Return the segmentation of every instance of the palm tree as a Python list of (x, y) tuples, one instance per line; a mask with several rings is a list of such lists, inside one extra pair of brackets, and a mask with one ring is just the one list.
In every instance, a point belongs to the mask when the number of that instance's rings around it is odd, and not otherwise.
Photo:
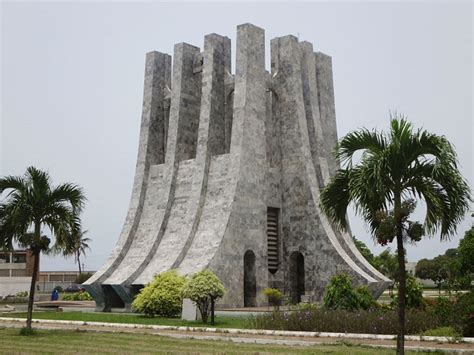
[(83, 274), (82, 273), (81, 262), (80, 258), (82, 254), (85, 256), (87, 249), (91, 250), (88, 243), (92, 240), (84, 236), (89, 231), (83, 231), (79, 230), (76, 234), (73, 235), (74, 240), (74, 244), (68, 249), (63, 250), (63, 255), (65, 256), (74, 255), (75, 261), (78, 265), (79, 271), (79, 275)]
[[(373, 235), (380, 244), (385, 245), (396, 239), (397, 248), (399, 292), (398, 303), (398, 313), (399, 329), (397, 336), (397, 353), (404, 354), (406, 279), (404, 241), (418, 242), (424, 234), (432, 235), (439, 230), (441, 240), (448, 238), (455, 233), (457, 224), (463, 219), (469, 207), (470, 198), (470, 188), (458, 170), (456, 154), (453, 147), (445, 137), (432, 134), (424, 130), (414, 130), (411, 124), (402, 118), (391, 118), (389, 134), (373, 130), (363, 129), (349, 133), (341, 139), (336, 148), (336, 157), (341, 162), (341, 167), (323, 191), (321, 197), (321, 208), (338, 229), (347, 229), (346, 213), (349, 204), (354, 203), (357, 213), (362, 216), (369, 225)], [(408, 220), (408, 216), (414, 209), (416, 198), (425, 200), (427, 210), (423, 225)], [(353, 159), (356, 152), (361, 154), (360, 161), (356, 164)]]
[(47, 227), (55, 238), (54, 249), (69, 249), (74, 242), (73, 236), (80, 227), (80, 220), (79, 215), (86, 200), (81, 188), (73, 184), (67, 183), (56, 186), (52, 186), (49, 174), (33, 167), (29, 167), (24, 176), (6, 176), (0, 179), (0, 197), (5, 191), (6, 195), (0, 203), (0, 249), (12, 249), (15, 243), (30, 250), (34, 259), (34, 265), (29, 296), (27, 321), (26, 328), (31, 332), (32, 315), (35, 287), (39, 269), (39, 257), (41, 252), (46, 252), (50, 250), (50, 239), (42, 235), (42, 228)]

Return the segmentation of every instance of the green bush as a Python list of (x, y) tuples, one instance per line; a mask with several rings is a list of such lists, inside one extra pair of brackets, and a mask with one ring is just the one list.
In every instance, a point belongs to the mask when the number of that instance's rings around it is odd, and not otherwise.
[(263, 291), (263, 293), (266, 297), (267, 295), (269, 305), (279, 307), (281, 304), (282, 297), (283, 295), (278, 289), (272, 288), (265, 288)]
[(455, 321), (457, 321), (454, 316), (454, 302), (448, 298), (444, 297), (439, 297), (436, 299), (428, 299), (424, 300), (426, 311), (430, 312), (436, 316), (440, 321), (443, 321), (447, 324), (451, 324)]
[(86, 272), (78, 275), (75, 280), (75, 283), (80, 284), (82, 284), (90, 278), (93, 274), (90, 272)]
[(368, 309), (376, 307), (377, 304), (373, 296), (368, 289), (368, 287), (364, 285), (361, 285), (356, 288), (356, 292), (358, 296), (359, 300), (359, 309), (361, 309), (368, 310)]
[(360, 297), (353, 287), (351, 278), (345, 274), (337, 274), (331, 279), (330, 284), (326, 287), (326, 293), (323, 300), (323, 304), (325, 308), (334, 310), (338, 309), (351, 311), (356, 310), (360, 308)]
[[(406, 282), (406, 308), (424, 308), (423, 292), (423, 288), (421, 284), (416, 279), (416, 278), (410, 275), (407, 275)], [(392, 305), (397, 306), (398, 304), (398, 295), (393, 296)]]
[(216, 300), (224, 295), (225, 289), (218, 277), (210, 270), (203, 270), (195, 274), (187, 280), (183, 288), (183, 297), (191, 299), (197, 306), (201, 314), (202, 320), (206, 324), (210, 312), (211, 314), (211, 323), (214, 324), (214, 305)]
[(292, 311), (301, 312), (308, 311), (312, 311), (318, 308), (318, 305), (314, 303), (299, 303), (295, 305), (289, 305), (289, 310)]
[(457, 338), (461, 337), (460, 333), (455, 330), (454, 328), (450, 327), (440, 327), (438, 328), (430, 329), (423, 332), (421, 335), (426, 336), (437, 336), (442, 337), (440, 336), (448, 337)]
[(88, 292), (84, 291), (83, 292), (69, 293), (65, 294), (62, 296), (62, 300), (67, 301), (92, 301), (93, 299), (91, 295)]
[(474, 337), (474, 292), (472, 291), (467, 293), (459, 295), (454, 305), (454, 317), (456, 320), (456, 324), (459, 324), (462, 329), (463, 336), (470, 337)]
[(164, 317), (175, 317), (179, 316), (182, 310), (182, 291), (185, 281), (185, 277), (179, 276), (175, 270), (170, 270), (159, 274), (147, 285), (145, 286), (135, 298), (132, 304), (132, 309), (136, 312), (144, 314), (152, 317), (156, 315)]
[(28, 291), (19, 291), (21, 292), (17, 292), (15, 296), (18, 297), (28, 297)]

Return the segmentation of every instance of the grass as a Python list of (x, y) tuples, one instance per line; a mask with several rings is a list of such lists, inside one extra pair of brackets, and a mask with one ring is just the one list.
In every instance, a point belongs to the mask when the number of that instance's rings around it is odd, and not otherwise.
[[(164, 325), (179, 326), (207, 327), (228, 328), (245, 328), (247, 324), (246, 317), (216, 316), (216, 320), (215, 325), (205, 324), (200, 321), (187, 321), (176, 318), (164, 318), (156, 317), (152, 318), (133, 314), (124, 314), (97, 312), (98, 313), (44, 311), (46, 312), (34, 312), (33, 319), (67, 320), (76, 321), (103, 322), (115, 323), (136, 324)], [(26, 318), (26, 312), (20, 313), (10, 313), (0, 314), (3, 317)]]
[(18, 329), (0, 329), (0, 353), (20, 353), (24, 354), (33, 353), (37, 354), (66, 353), (74, 352), (91, 354), (108, 353), (148, 353), (185, 354), (189, 353), (196, 354), (260, 354), (264, 353), (287, 354), (352, 354), (356, 355), (363, 354), (392, 354), (394, 350), (379, 349), (350, 345), (317, 345), (309, 347), (270, 345), (242, 344), (219, 341), (212, 341), (192, 339), (179, 339), (143, 334), (109, 333), (100, 333), (58, 330), (38, 330), (36, 335), (27, 337), (21, 336)]

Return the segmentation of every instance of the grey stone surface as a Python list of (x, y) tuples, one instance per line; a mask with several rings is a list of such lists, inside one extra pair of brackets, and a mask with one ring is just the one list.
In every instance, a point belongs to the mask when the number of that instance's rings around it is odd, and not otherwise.
[[(380, 294), (391, 282), (371, 266), (357, 250), (349, 234), (335, 231), (319, 207), (320, 192), (339, 167), (332, 154), (337, 138), (331, 57), (313, 50), (312, 44), (289, 35), (271, 40), (271, 73), (265, 72), (265, 38), (263, 30), (249, 23), (237, 27), (236, 62), (235, 75), (231, 69), (230, 39), (216, 34), (206, 35), (203, 50), (184, 43), (175, 45), (171, 83), (171, 57), (157, 52), (147, 54), (142, 124), (136, 174), (129, 211), (121, 236), (109, 259), (87, 284), (99, 308), (129, 307), (135, 293), (158, 273), (172, 268), (188, 275), (205, 268), (213, 270), (223, 282), (227, 291), (219, 306), (265, 305), (266, 301), (261, 291), (267, 287), (277, 287), (289, 298), (295, 300), (316, 301), (321, 299), (328, 281), (337, 272), (348, 272), (358, 284), (367, 284), (374, 294)], [(267, 208), (278, 208), (278, 268), (268, 269)], [(270, 248), (276, 248), (274, 238)]]

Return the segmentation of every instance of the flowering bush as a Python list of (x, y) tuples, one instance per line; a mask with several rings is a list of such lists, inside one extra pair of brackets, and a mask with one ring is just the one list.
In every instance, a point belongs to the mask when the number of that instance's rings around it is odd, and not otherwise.
[(165, 317), (174, 317), (179, 316), (182, 310), (182, 290), (185, 282), (185, 278), (177, 274), (175, 270), (171, 270), (159, 274), (147, 285), (145, 286), (135, 298), (132, 304), (132, 308), (135, 312), (142, 313), (148, 316), (153, 316), (157, 315)]
[(214, 305), (216, 300), (224, 295), (224, 287), (218, 277), (210, 270), (203, 270), (195, 274), (187, 280), (183, 288), (182, 294), (184, 298), (189, 298), (196, 304), (201, 314), (202, 320), (205, 324), (211, 311), (211, 323), (214, 324)]

